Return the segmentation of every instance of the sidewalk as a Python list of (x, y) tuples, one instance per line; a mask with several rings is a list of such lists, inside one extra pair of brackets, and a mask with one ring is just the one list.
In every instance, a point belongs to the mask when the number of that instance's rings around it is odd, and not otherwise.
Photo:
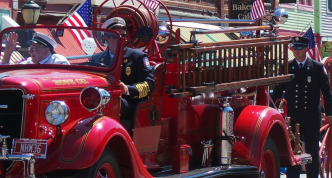
[[(306, 178), (306, 174), (302, 174), (301, 173), (300, 178)], [(286, 175), (281, 175), (280, 178), (286, 178)]]

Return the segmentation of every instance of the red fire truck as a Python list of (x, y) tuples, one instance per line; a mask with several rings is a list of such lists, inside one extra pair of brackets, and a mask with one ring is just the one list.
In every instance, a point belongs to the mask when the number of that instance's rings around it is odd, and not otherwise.
[[(168, 13), (168, 33), (162, 34), (166, 41), (162, 47), (156, 43), (159, 30), (159, 22), (154, 9), (150, 9), (140, 1), (134, 5), (125, 1), (115, 7), (104, 20), (113, 17), (123, 17), (127, 24), (127, 38), (121, 37), (117, 31), (98, 28), (100, 24), (96, 22), (99, 8), (94, 17), (94, 27), (37, 26), (15, 27), (5, 29), (0, 34), (1, 39), (5, 48), (5, 36), (11, 32), (19, 35), (16, 53), (23, 55), (27, 61), (29, 42), (36, 32), (40, 32), (52, 37), (57, 44), (55, 52), (66, 57), (70, 64), (21, 64), (12, 58), (9, 65), (0, 65), (0, 115), (2, 151), (0, 156), (2, 177), (162, 177), (178, 174), (182, 177), (261, 177), (274, 178), (280, 176), (280, 167), (300, 165), (311, 161), (311, 156), (291, 149), (291, 140), (298, 142), (299, 133), (290, 133), (285, 119), (286, 111), (281, 113), (276, 109), (269, 107), (268, 87), (274, 84), (291, 80), (292, 76), (288, 74), (288, 45), (291, 37), (276, 36), (203, 43), (194, 39), (198, 35), (231, 33), (245, 31), (274, 30), (277, 26), (256, 26), (195, 31), (191, 32), (190, 42), (181, 43), (181, 30), (173, 31), (172, 20), (167, 9), (160, 1), (154, 1)], [(150, 64), (154, 68), (155, 89), (149, 97), (138, 102), (133, 119), (133, 136), (131, 137), (120, 123), (121, 92), (120, 87), (121, 64), (125, 61), (123, 54), (126, 46), (139, 48), (148, 53)], [(106, 32), (118, 36), (115, 60), (112, 66), (108, 67), (90, 61), (91, 55), (106, 49), (102, 44), (101, 35)], [(82, 39), (82, 46), (77, 44), (74, 33), (79, 30), (84, 30), (90, 34)]]

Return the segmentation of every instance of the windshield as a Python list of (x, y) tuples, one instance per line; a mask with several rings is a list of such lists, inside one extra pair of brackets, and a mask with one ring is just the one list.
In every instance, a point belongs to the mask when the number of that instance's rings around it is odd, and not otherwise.
[(96, 67), (101, 67), (105, 68), (113, 66), (117, 58), (119, 49), (116, 48), (119, 44), (119, 33), (115, 31), (96, 28), (81, 28), (73, 27), (70, 29), (55, 27), (57, 28), (45, 28), (36, 26), (38, 27), (30, 28), (25, 27), (21, 28), (12, 28), (4, 29), (1, 33), (2, 47), (0, 59), (1, 63), (0, 65), (22, 65), (35, 64), (52, 65), (56, 64), (67, 65), (78, 65)]

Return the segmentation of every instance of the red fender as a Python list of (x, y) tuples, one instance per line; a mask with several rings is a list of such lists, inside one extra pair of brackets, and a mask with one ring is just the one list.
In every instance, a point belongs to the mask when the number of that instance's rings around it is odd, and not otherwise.
[(232, 158), (235, 163), (240, 164), (247, 164), (255, 166), (259, 168), (259, 172), (261, 169), (261, 165), (260, 165), (266, 141), (268, 136), (272, 137), (276, 144), (279, 153), (280, 161), (280, 165), (283, 166), (295, 165), (295, 162), (286, 128), (286, 124), (284, 119), (278, 111), (272, 108), (264, 106), (250, 105), (245, 108), (241, 113), (235, 123), (234, 128), (234, 135), (238, 136), (236, 144), (233, 148)]
[[(131, 138), (119, 122), (109, 117), (94, 117), (90, 118), (84, 119), (66, 128), (61, 129), (62, 133), (58, 134), (53, 139), (49, 141), (47, 159), (38, 159), (35, 164), (36, 170), (36, 175), (38, 175), (55, 170), (68, 169), (83, 169), (92, 166), (99, 158), (103, 152), (106, 146), (111, 148), (117, 157), (117, 159), (122, 165), (125, 164), (133, 168), (133, 177), (152, 177), (145, 168), (136, 150), (136, 148)], [(126, 160), (122, 157), (127, 157)], [(55, 150), (51, 152), (50, 150)]]

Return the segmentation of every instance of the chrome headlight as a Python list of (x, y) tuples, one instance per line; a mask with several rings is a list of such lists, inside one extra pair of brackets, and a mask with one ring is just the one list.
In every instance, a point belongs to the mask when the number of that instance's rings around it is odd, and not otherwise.
[(69, 110), (66, 104), (62, 101), (52, 101), (47, 107), (45, 113), (46, 120), (47, 120), (49, 124), (54, 125), (59, 125), (63, 123), (68, 120), (69, 114)]

